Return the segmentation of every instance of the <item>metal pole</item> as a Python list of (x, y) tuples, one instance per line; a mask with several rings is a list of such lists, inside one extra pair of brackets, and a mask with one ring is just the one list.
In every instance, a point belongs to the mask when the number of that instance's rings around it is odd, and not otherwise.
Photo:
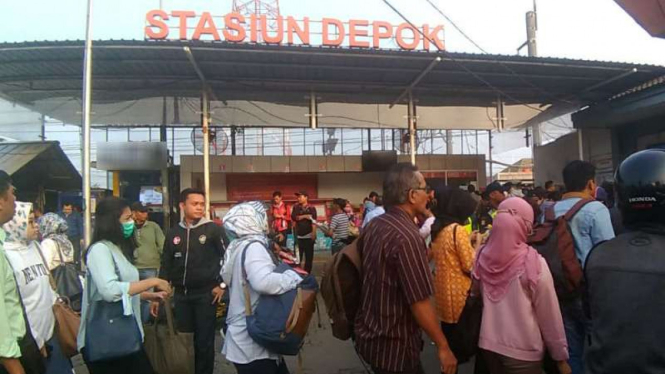
[(454, 150), (453, 147), (454, 145), (453, 140), (454, 142), (452, 130), (446, 130), (446, 154), (448, 155), (452, 155)]
[(497, 97), (497, 105), (496, 109), (497, 121), (497, 130), (501, 132), (504, 128), (504, 104), (501, 96), (499, 94)]
[(82, 105), (82, 129), (83, 145), (82, 160), (83, 188), (84, 212), (84, 247), (87, 248), (91, 243), (91, 227), (92, 223), (91, 200), (91, 122), (90, 116), (91, 104), (92, 48), (92, 15), (93, 0), (88, 0), (87, 4), (86, 25), (86, 37), (84, 55)]
[(577, 131), (578, 135), (578, 148), (579, 160), (584, 160), (584, 155), (583, 138), (582, 129), (578, 129)]
[(210, 219), (210, 161), (209, 118), (209, 110), (208, 93), (204, 86), (202, 93), (201, 99), (202, 115), (203, 148), (204, 185), (205, 199), (205, 216)]
[(537, 52), (537, 43), (536, 39), (537, 23), (536, 14), (533, 10), (526, 13), (527, 38), (528, 56), (533, 57), (537, 57), (538, 53)]
[(43, 143), (46, 139), (46, 133), (45, 135), (46, 129), (46, 123), (45, 116), (43, 113), (41, 116), (41, 140)]
[(478, 148), (479, 144), (478, 139), (478, 130), (475, 130), (475, 154), (479, 154), (479, 150)]
[(415, 117), (414, 113), (415, 109), (411, 90), (409, 91), (408, 98), (409, 98), (408, 107), (408, 119), (409, 133), (410, 149), (410, 153), (411, 161), (412, 165), (416, 165), (416, 152), (415, 129)]
[(310, 128), (312, 129), (316, 129), (318, 125), (317, 99), (315, 93), (311, 91), (310, 96)]

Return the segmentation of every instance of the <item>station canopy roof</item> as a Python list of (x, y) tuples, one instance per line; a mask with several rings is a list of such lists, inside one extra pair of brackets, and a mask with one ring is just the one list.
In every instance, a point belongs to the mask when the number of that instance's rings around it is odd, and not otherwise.
[[(505, 129), (522, 126), (554, 109), (565, 112), (601, 101), (665, 74), (665, 68), (660, 66), (550, 58), (434, 52), (338, 48), (286, 45), (243, 44), (197, 41), (122, 41), (93, 41), (92, 126), (195, 126), (200, 123), (200, 98), (204, 82), (210, 93), (213, 126), (308, 127), (309, 98), (312, 91), (318, 99), (319, 127), (374, 128), (407, 128), (405, 93), (410, 86), (416, 104), (419, 129), (497, 129), (496, 104), (499, 96), (504, 103)], [(0, 97), (66, 123), (80, 125), (84, 42), (79, 41), (0, 43)]]

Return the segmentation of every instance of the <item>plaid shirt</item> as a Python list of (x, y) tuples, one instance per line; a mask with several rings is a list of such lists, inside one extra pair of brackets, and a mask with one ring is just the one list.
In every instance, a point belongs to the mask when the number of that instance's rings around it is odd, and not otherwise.
[(410, 309), (412, 304), (429, 298), (433, 292), (430, 270), (427, 261), (427, 249), (416, 225), (407, 213), (397, 208), (392, 208), (386, 213), (372, 220), (364, 230), (358, 243), (362, 258), (363, 279), (361, 304), (355, 321), (356, 347), (364, 359), (373, 367), (392, 372), (411, 371), (419, 365), (422, 346), (421, 331)]

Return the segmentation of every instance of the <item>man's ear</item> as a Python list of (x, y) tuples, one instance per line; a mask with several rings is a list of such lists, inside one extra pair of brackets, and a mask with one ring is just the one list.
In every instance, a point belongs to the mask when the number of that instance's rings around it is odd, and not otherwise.
[(415, 203), (415, 199), (413, 193), (414, 191), (410, 189), (410, 190), (407, 191), (407, 202), (413, 204)]

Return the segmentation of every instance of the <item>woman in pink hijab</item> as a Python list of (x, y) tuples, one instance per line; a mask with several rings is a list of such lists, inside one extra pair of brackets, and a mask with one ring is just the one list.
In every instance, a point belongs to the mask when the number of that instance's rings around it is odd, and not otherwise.
[(568, 348), (561, 315), (553, 283), (553, 279), (546, 262), (526, 241), (533, 228), (534, 215), (531, 206), (521, 198), (509, 198), (500, 204), (497, 215), (493, 222), (493, 228), (487, 244), (480, 250), (473, 276), (480, 281), (484, 304), (479, 345), (491, 374), (540, 374), (542, 370), (542, 362), (546, 350), (555, 361), (561, 374), (569, 374), (571, 370), (567, 363), (568, 355)]

